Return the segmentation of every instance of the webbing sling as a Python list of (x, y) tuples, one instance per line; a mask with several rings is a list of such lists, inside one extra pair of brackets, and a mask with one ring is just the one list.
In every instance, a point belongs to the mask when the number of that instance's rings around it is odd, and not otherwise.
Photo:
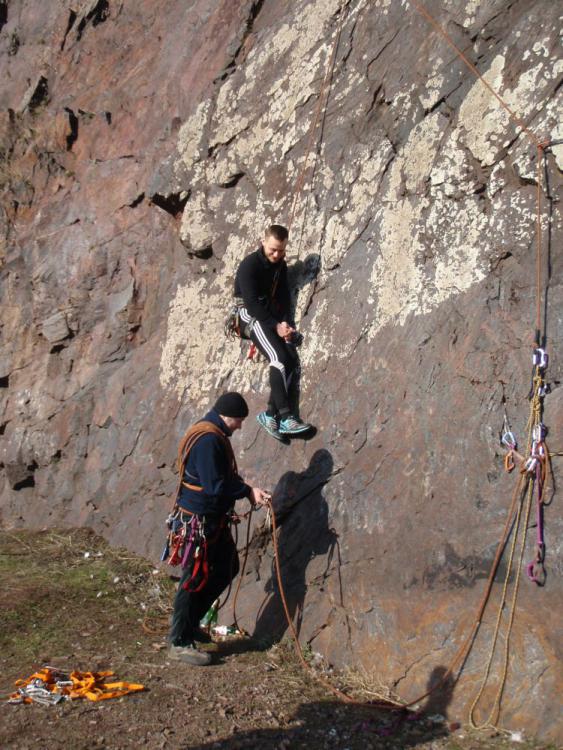
[(106, 682), (105, 678), (113, 676), (113, 671), (90, 672), (72, 671), (69, 677), (51, 667), (44, 667), (25, 679), (17, 680), (15, 684), (19, 691), (10, 696), (11, 702), (31, 703), (35, 701), (42, 703), (48, 702), (41, 696), (35, 698), (32, 690), (29, 695), (25, 689), (40, 684), (39, 690), (41, 693), (65, 696), (71, 699), (85, 698), (91, 701), (97, 701), (121, 697), (129, 693), (145, 690), (142, 684), (121, 681), (113, 682)]

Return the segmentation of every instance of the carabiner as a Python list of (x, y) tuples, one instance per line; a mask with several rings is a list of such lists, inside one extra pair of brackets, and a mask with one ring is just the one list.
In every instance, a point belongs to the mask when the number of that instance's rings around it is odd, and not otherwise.
[(532, 432), (532, 436), (535, 441), (541, 442), (545, 438), (547, 430), (545, 426), (541, 421), (535, 425)]
[(546, 370), (548, 363), (548, 355), (544, 348), (539, 348), (534, 349), (532, 360), (533, 358), (533, 365), (539, 367), (540, 370)]
[(511, 450), (505, 455), (504, 460), (504, 467), (506, 472), (509, 473), (515, 468), (515, 464), (513, 458), (513, 451)]
[(508, 430), (501, 436), (501, 443), (510, 449), (513, 450), (517, 448), (517, 441), (512, 431)]

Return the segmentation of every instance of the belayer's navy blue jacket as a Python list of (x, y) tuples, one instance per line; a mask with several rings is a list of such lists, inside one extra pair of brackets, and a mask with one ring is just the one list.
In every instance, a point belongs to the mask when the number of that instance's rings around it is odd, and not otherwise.
[[(201, 515), (216, 515), (225, 514), (233, 508), (235, 501), (250, 495), (251, 487), (245, 483), (240, 476), (232, 476), (229, 458), (223, 440), (212, 432), (199, 437), (189, 454), (184, 473), (183, 481), (189, 484), (202, 487), (202, 492), (192, 490), (182, 485), (178, 501), (180, 507)], [(219, 427), (228, 439), (232, 434), (216, 411), (211, 409), (201, 421), (210, 422)]]

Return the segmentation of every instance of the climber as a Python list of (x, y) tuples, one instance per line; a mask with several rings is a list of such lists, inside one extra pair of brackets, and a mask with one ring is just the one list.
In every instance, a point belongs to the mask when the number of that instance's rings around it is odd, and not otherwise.
[(298, 363), (295, 347), (299, 337), (291, 317), (291, 305), (287, 274), (287, 265), (284, 259), (288, 238), (288, 230), (283, 226), (275, 224), (268, 227), (260, 247), (242, 261), (236, 273), (234, 294), (240, 303), (239, 315), (246, 334), (269, 361), (270, 391), (267, 409), (257, 415), (257, 421), (271, 435), (282, 442), (288, 436), (304, 433), (312, 429), (311, 425), (304, 422), (291, 412), (288, 393), (292, 376)]
[(229, 392), (220, 396), (213, 407), (203, 418), (188, 430), (180, 446), (181, 482), (173, 514), (177, 528), (189, 529), (189, 535), (183, 534), (186, 542), (183, 564), (184, 568), (175, 597), (169, 639), (169, 658), (202, 667), (212, 662), (210, 654), (197, 648), (196, 642), (209, 642), (210, 638), (199, 626), (201, 619), (238, 573), (239, 565), (237, 551), (228, 524), (236, 500), (247, 497), (254, 508), (266, 505), (271, 496), (264, 490), (247, 485), (239, 475), (229, 437), (241, 426), (248, 413), (246, 401), (239, 393)]

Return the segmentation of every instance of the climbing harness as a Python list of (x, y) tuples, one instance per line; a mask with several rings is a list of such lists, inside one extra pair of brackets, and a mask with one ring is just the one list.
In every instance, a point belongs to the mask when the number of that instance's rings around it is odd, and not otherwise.
[[(242, 341), (251, 341), (247, 352), (246, 359), (256, 362), (259, 360), (260, 353), (255, 343), (250, 339), (257, 319), (251, 316), (248, 322), (243, 321), (240, 314), (241, 308), (245, 307), (243, 297), (235, 297), (234, 302), (225, 321), (224, 328), (225, 337), (233, 339), (240, 338), (242, 347)], [(274, 299), (281, 271), (281, 265), (274, 275), (273, 281), (269, 296), (269, 303), (272, 307), (274, 303)]]
[[(168, 531), (160, 560), (172, 566), (181, 565), (184, 570), (195, 560), (193, 573), (188, 584), (184, 584), (185, 590), (200, 591), (208, 580), (207, 545), (216, 541), (216, 536), (209, 542), (205, 532), (205, 518), (179, 506), (178, 502), (182, 486), (198, 493), (204, 491), (200, 484), (196, 484), (197, 478), (190, 475), (194, 482), (186, 482), (184, 478), (189, 454), (198, 440), (205, 434), (213, 434), (219, 437), (226, 449), (231, 475), (238, 475), (238, 469), (231, 444), (220, 428), (211, 422), (200, 421), (189, 428), (180, 442), (177, 461), (178, 471), (178, 484), (172, 508), (166, 520), (166, 524)], [(228, 522), (225, 516), (219, 519), (217, 537)], [(190, 588), (194, 583), (197, 577), (201, 577), (195, 589)]]
[(91, 672), (72, 671), (69, 675), (53, 667), (46, 666), (25, 679), (20, 679), (15, 682), (18, 691), (10, 695), (8, 702), (13, 704), (30, 703), (37, 703), (45, 705), (56, 705), (62, 701), (80, 698), (85, 698), (91, 701), (97, 701), (121, 697), (129, 693), (141, 691), (145, 689), (144, 685), (124, 681), (106, 682), (106, 678), (114, 675), (113, 671)]
[(239, 338), (245, 340), (249, 340), (251, 336), (256, 319), (251, 317), (250, 322), (245, 323), (241, 320), (240, 313), (241, 308), (244, 307), (244, 300), (240, 297), (236, 297), (225, 321), (224, 330), (225, 336), (232, 339)]

